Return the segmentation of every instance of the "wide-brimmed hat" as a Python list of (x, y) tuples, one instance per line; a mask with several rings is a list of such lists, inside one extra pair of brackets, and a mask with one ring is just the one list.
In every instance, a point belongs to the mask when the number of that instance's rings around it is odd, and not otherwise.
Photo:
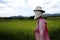
[(40, 12), (45, 13), (45, 11), (41, 9), (43, 8), (39, 6), (38, 6), (34, 9), (34, 13), (36, 11), (42, 11)]

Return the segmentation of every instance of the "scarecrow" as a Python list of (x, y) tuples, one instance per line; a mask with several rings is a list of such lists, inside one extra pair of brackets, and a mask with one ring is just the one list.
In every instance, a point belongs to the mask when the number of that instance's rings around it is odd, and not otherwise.
[(43, 11), (42, 8), (39, 6), (37, 6), (34, 11), (35, 12), (35, 16), (34, 19), (37, 19), (37, 25), (35, 30), (35, 34), (36, 40), (50, 40), (50, 39), (47, 27), (47, 23), (43, 16), (43, 13), (45, 13), (44, 9)]

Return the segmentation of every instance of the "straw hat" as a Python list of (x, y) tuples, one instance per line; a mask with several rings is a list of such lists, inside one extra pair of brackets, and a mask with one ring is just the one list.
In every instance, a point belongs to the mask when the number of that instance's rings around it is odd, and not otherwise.
[(42, 11), (40, 12), (45, 13), (45, 11), (41, 9), (43, 8), (39, 6), (38, 6), (34, 9), (34, 13), (36, 11)]

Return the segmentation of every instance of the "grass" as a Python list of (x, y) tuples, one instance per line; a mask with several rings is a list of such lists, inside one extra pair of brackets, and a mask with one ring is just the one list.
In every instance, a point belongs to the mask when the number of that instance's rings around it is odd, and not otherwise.
[[(36, 25), (36, 20), (12, 20), (8, 21), (0, 21), (0, 40), (35, 40), (35, 37), (34, 32)], [(60, 20), (47, 20), (48, 25), (48, 29), (51, 39), (52, 40), (60, 40)]]
[(48, 28), (51, 38), (51, 40), (60, 40), (60, 20), (48, 20)]

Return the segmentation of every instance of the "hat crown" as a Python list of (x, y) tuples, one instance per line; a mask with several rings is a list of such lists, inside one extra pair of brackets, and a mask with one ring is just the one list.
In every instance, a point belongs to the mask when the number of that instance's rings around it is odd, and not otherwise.
[(34, 9), (37, 10), (41, 10), (43, 8), (39, 6), (38, 6)]
[(39, 12), (45, 13), (45, 11), (41, 9), (43, 8), (39, 6), (38, 6), (34, 9), (34, 13), (36, 11), (41, 11)]

